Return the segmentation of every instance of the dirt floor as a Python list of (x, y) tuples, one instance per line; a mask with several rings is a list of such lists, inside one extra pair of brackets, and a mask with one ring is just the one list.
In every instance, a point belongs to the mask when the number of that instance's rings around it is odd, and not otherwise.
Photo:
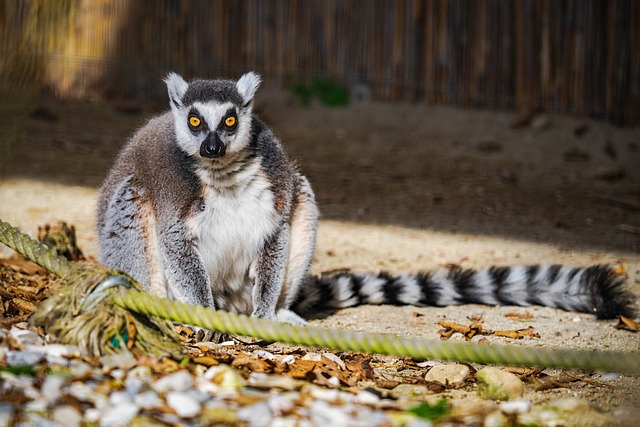
[[(640, 129), (621, 129), (605, 122), (540, 114), (522, 126), (514, 127), (515, 114), (429, 106), (361, 103), (344, 108), (302, 107), (293, 95), (265, 87), (260, 94), (256, 109), (272, 127), (313, 184), (322, 213), (314, 268), (316, 272), (344, 267), (367, 270), (414, 271), (455, 263), (464, 267), (540, 263), (564, 263), (576, 266), (597, 263), (622, 263), (629, 275), (628, 285), (640, 296)], [(46, 98), (22, 99), (22, 109), (3, 116), (3, 127), (10, 142), (0, 145), (0, 217), (35, 236), (38, 225), (63, 220), (77, 227), (80, 247), (89, 255), (98, 254), (94, 226), (96, 190), (124, 139), (151, 115), (162, 110), (163, 106), (143, 107), (132, 103), (113, 105), (56, 101)], [(593, 316), (537, 307), (524, 308), (473, 306), (437, 308), (362, 307), (346, 310), (312, 322), (323, 326), (436, 338), (440, 329), (436, 322), (444, 319), (467, 324), (469, 316), (480, 315), (489, 329), (511, 329), (532, 326), (541, 337), (521, 340), (487, 337), (491, 342), (558, 348), (639, 351), (640, 334), (614, 329), (615, 321), (597, 321)], [(578, 396), (607, 411), (619, 407), (640, 407), (640, 378), (594, 374), (589, 377), (596, 383), (572, 383), (570, 387), (538, 392), (528, 391), (524, 397), (539, 403), (563, 396)], [(504, 316), (514, 311), (533, 315), (525, 321)], [(447, 391), (448, 396), (459, 398), (471, 396), (469, 391)]]

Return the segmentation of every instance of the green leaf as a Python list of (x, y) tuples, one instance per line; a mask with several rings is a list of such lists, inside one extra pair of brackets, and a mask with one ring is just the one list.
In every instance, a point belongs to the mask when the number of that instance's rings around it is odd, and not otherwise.
[(11, 373), (15, 375), (22, 375), (35, 376), (37, 372), (36, 368), (32, 366), (28, 365), (18, 365), (14, 366), (0, 366), (0, 372), (7, 372)]
[(447, 415), (450, 411), (450, 409), (447, 405), (447, 399), (441, 399), (433, 405), (425, 402), (417, 406), (411, 408), (406, 411), (411, 413), (423, 419), (431, 420), (435, 420), (443, 417)]

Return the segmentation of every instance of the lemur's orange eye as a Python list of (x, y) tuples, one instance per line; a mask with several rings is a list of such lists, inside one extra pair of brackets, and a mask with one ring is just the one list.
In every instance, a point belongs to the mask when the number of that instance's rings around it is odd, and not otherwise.
[(225, 125), (228, 127), (233, 127), (236, 123), (236, 119), (234, 116), (230, 116), (225, 119)]
[(201, 119), (196, 116), (190, 116), (189, 119), (189, 125), (195, 128), (199, 127), (201, 123)]

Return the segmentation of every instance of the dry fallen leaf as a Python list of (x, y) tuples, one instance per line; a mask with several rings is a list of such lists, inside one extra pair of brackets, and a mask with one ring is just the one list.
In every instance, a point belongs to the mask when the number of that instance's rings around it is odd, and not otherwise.
[(564, 373), (557, 375), (551, 375), (541, 374), (538, 376), (530, 377), (530, 381), (533, 385), (533, 389), (537, 391), (541, 391), (553, 389), (558, 388), (568, 388), (570, 383), (575, 381), (579, 381), (581, 379), (574, 376)]
[(468, 326), (449, 321), (441, 320), (438, 324), (446, 329), (439, 332), (442, 339), (448, 339), (453, 333), (457, 332), (463, 334), (468, 341), (474, 336), (478, 334), (490, 334), (494, 332), (483, 328), (482, 322), (475, 322)]
[(625, 266), (621, 263), (620, 263), (616, 265), (611, 269), (610, 273), (614, 275), (626, 275), (627, 273)]
[(531, 313), (527, 312), (522, 313), (516, 312), (509, 312), (504, 315), (504, 316), (513, 320), (520, 320), (531, 319), (534, 317)]
[(624, 316), (619, 316), (619, 321), (617, 325), (615, 327), (618, 329), (623, 329), (628, 330), (633, 332), (637, 332), (640, 328), (640, 323), (637, 322)]
[(531, 327), (523, 329), (515, 330), (495, 331), (494, 334), (495, 336), (499, 336), (511, 338), (516, 339), (521, 339), (525, 337), (534, 338), (540, 338), (539, 334), (535, 333), (534, 329)]
[(463, 334), (467, 340), (468, 340), (477, 335), (491, 335), (519, 339), (526, 337), (533, 338), (539, 338), (540, 336), (536, 333), (532, 327), (523, 329), (513, 330), (495, 331), (483, 328), (482, 321), (474, 322), (467, 326), (453, 322), (442, 320), (437, 323), (446, 329), (440, 331), (440, 335), (441, 339), (448, 339), (453, 333), (457, 332)]
[(37, 308), (37, 306), (31, 302), (30, 302), (18, 297), (12, 299), (9, 303), (12, 307), (22, 312), (25, 312), (26, 314), (30, 314), (34, 312)]
[(232, 368), (240, 368), (244, 371), (254, 372), (273, 373), (274, 371), (275, 364), (272, 360), (265, 359), (258, 357), (254, 357), (251, 355), (243, 352), (237, 355), (231, 364)]
[(45, 269), (17, 254), (15, 254), (9, 258), (0, 260), (1, 264), (16, 272), (24, 274), (29, 276), (38, 275), (43, 275), (47, 273)]

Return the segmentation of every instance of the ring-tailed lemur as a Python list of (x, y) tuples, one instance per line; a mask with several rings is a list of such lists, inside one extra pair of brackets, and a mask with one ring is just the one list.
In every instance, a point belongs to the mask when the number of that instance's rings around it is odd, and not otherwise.
[(101, 261), (108, 266), (125, 271), (143, 284), (148, 291), (185, 302), (297, 324), (305, 324), (302, 316), (329, 308), (335, 309), (363, 304), (451, 305), (464, 303), (529, 305), (536, 304), (573, 311), (591, 312), (602, 318), (634, 314), (631, 295), (623, 287), (624, 278), (605, 266), (574, 268), (556, 265), (521, 267), (494, 267), (477, 271), (457, 267), (412, 275), (398, 275), (342, 272), (313, 277), (308, 272), (315, 246), (318, 212), (310, 184), (289, 159), (278, 139), (252, 112), (252, 102), (260, 81), (259, 75), (249, 72), (236, 82), (228, 80), (194, 80), (188, 83), (173, 72), (166, 77), (171, 111), (153, 119), (136, 132), (120, 153), (100, 191), (98, 221)]

